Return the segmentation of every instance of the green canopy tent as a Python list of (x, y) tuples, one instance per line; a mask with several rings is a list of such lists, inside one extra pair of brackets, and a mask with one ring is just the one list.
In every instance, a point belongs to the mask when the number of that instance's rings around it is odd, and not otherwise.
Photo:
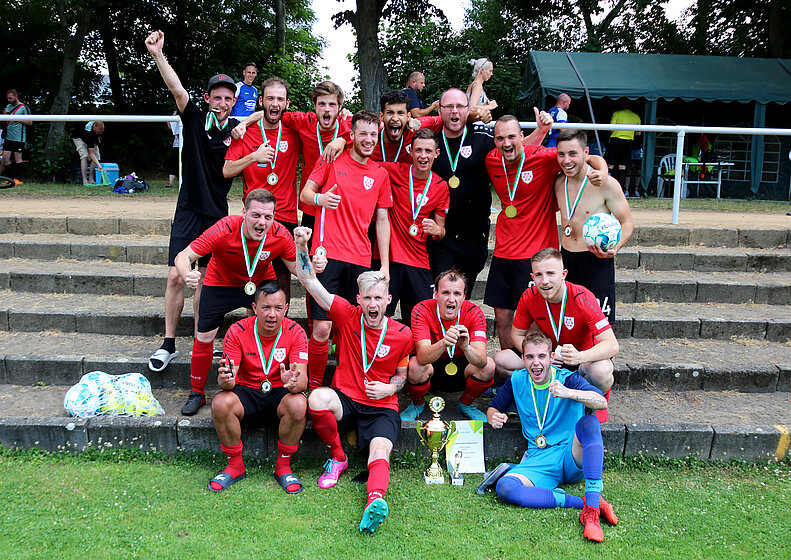
[[(755, 104), (753, 126), (765, 127), (767, 103), (783, 105), (791, 101), (791, 60), (706, 56), (623, 53), (579, 53), (531, 51), (518, 99), (520, 114), (533, 114), (526, 111), (534, 106), (544, 107), (547, 99), (565, 92), (574, 98), (586, 98), (590, 109), (590, 99), (611, 98), (643, 99), (646, 103), (643, 124), (656, 124), (657, 99), (714, 102), (713, 101), (751, 103)], [(762, 173), (764, 137), (756, 134), (752, 141), (750, 168), (750, 189), (757, 195)], [(653, 174), (655, 133), (643, 134), (643, 156), (642, 178), (647, 185)]]

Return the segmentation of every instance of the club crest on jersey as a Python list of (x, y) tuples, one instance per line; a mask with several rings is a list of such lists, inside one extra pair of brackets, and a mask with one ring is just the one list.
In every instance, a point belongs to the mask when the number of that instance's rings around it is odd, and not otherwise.
[(274, 359), (279, 362), (284, 362), (286, 358), (286, 349), (284, 348), (276, 348), (274, 352)]
[(285, 153), (288, 149), (288, 141), (286, 140), (282, 141), (281, 141), (279, 145), (279, 150), (281, 153)]
[(523, 183), (527, 184), (531, 182), (533, 178), (533, 172), (530, 170), (526, 171), (523, 171), (521, 175), (521, 179)]
[(468, 145), (466, 146), (462, 146), (460, 152), (462, 157), (467, 158), (469, 158), (472, 154), (472, 147)]
[(405, 148), (405, 150), (407, 154), (411, 154), (411, 146), (409, 145), (408, 144)]
[(227, 147), (229, 147), (231, 143), (232, 139), (229, 135), (228, 137), (223, 140), (223, 144)]
[(260, 261), (264, 261), (268, 259), (270, 255), (270, 251), (262, 251), (259, 258)]
[(429, 198), (427, 195), (424, 198), (423, 193), (417, 193), (416, 198), (416, 205), (428, 204)]
[(377, 353), (377, 357), (383, 358), (387, 356), (388, 355), (391, 348), (389, 345), (385, 345), (383, 344), (379, 349)]
[(570, 317), (566, 316), (564, 319), (564, 326), (568, 329), (570, 330), (574, 328), (574, 326), (575, 322), (574, 317)]
[(363, 181), (364, 188), (369, 191), (374, 185), (374, 179), (370, 177), (364, 176)]

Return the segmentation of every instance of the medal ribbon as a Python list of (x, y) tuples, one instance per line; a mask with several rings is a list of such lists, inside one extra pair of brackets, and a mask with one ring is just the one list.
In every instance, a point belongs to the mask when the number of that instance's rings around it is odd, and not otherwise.
[(378, 341), (372, 358), (370, 363), (368, 363), (364, 320), (364, 313), (361, 313), (361, 343), (362, 363), (365, 375), (370, 370), (378, 354), (378, 352), (384, 340), (387, 330), (388, 320), (386, 316), (384, 318), (384, 323), (381, 330), (381, 334)]
[(210, 111), (206, 114), (205, 127), (205, 131), (208, 132), (213, 124), (220, 130), (222, 130), (229, 124), (227, 118), (221, 127), (218, 120), (214, 112)]
[[(446, 335), (446, 330), (441, 319), (438, 304), (435, 309), (436, 313), (440, 326), (441, 331), (444, 339), (445, 333)], [(450, 347), (446, 350), (450, 359), (452, 359), (455, 353), (456, 346), (455, 344)], [(458, 326), (460, 318), (460, 313), (457, 309), (457, 315), (455, 325)]]
[[(539, 418), (538, 408), (537, 406), (534, 383), (531, 377), (530, 382), (531, 394), (540, 435), (543, 435), (543, 428), (545, 424), (549, 403), (552, 395), (547, 390), (547, 396), (542, 419)], [(554, 367), (551, 366), (551, 376), (549, 382), (550, 383), (554, 380), (556, 371)]]
[(245, 261), (248, 277), (252, 280), (255, 269), (259, 261), (259, 258), (266, 240), (266, 233), (260, 243), (253, 262), (253, 263), (251, 268), (249, 253), (244, 233), (244, 224), (243, 222), (240, 228), (242, 249)]
[(426, 201), (426, 195), (432, 180), (433, 174), (430, 170), (421, 198), (420, 203), (417, 204), (417, 208), (415, 208), (414, 184), (413, 180), (412, 167), (410, 164), (409, 175), (409, 189), (411, 206), (413, 221), (416, 221), (419, 213)]
[(505, 175), (505, 179), (508, 190), (509, 198), (512, 205), (516, 193), (518, 184), (521, 174), (526, 154), (524, 148), (523, 149), (518, 169), (517, 171), (513, 187), (513, 190), (510, 184), (508, 178), (508, 172), (506, 168), (505, 159), (504, 157), (501, 157), (503, 168)]
[[(281, 121), (279, 124), (277, 138), (275, 146), (275, 153), (273, 159), (269, 164), (274, 173), (277, 158), (280, 150), (279, 150), (283, 126)], [(265, 129), (261, 123), (262, 119), (258, 121), (258, 122), (262, 137), (267, 146), (269, 142), (265, 132)]]
[(451, 156), (451, 152), (449, 148), (446, 135), (444, 129), (443, 129), (442, 133), (443, 141), (448, 158), (452, 173), (455, 173), (457, 167), (460, 154), (467, 132), (466, 126), (463, 131), (459, 148), (455, 158)]
[[(380, 133), (380, 148), (383, 162), (387, 162), (386, 150), (385, 146), (385, 142), (384, 129)], [(393, 162), (397, 162), (402, 148), (404, 139), (402, 134), (397, 151), (394, 157)]]
[(560, 314), (558, 323), (556, 324), (549, 306), (549, 302), (545, 300), (547, 310), (551, 326), (556, 342), (559, 344), (560, 333), (563, 326), (568, 293), (564, 282), (563, 291), (564, 289), (561, 305)]
[(588, 178), (587, 174), (590, 170), (589, 164), (586, 171), (586, 175), (581, 187), (572, 207), (569, 204), (568, 177), (565, 178), (564, 192), (565, 196), (565, 202), (567, 213), (567, 218), (569, 223), (582, 197), (584, 191), (588, 182)]
[(262, 348), (257, 328), (257, 317), (254, 322), (254, 336), (258, 352), (265, 378), (268, 380), (270, 370), (274, 357), (276, 347), (282, 335), (282, 323), (275, 339), (269, 358), (266, 358)]
[[(324, 152), (324, 147), (322, 142), (319, 124), (317, 121), (316, 128), (316, 132), (319, 151), (320, 156)], [(333, 142), (337, 138), (339, 130), (339, 124), (336, 119), (335, 129), (332, 140)]]

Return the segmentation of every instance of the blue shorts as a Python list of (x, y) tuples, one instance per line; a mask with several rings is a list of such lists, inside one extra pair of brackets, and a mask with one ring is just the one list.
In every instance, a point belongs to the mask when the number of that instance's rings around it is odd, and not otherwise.
[(573, 440), (565, 446), (554, 446), (543, 450), (531, 447), (527, 456), (516, 466), (509, 470), (505, 476), (513, 474), (519, 474), (529, 479), (535, 487), (545, 488), (553, 490), (563, 483), (574, 483), (583, 479), (583, 472), (581, 466), (578, 466), (572, 454)]

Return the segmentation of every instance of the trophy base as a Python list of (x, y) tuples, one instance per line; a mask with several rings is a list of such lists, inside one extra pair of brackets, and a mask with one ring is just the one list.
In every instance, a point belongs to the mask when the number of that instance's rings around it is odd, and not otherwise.
[(436, 477), (432, 477), (424, 473), (424, 481), (426, 484), (433, 485), (441, 485), (445, 483), (445, 481), (444, 476)]
[(452, 485), (459, 486), (463, 486), (464, 484), (464, 477), (462, 473), (459, 473), (455, 476), (451, 475), (451, 481)]

